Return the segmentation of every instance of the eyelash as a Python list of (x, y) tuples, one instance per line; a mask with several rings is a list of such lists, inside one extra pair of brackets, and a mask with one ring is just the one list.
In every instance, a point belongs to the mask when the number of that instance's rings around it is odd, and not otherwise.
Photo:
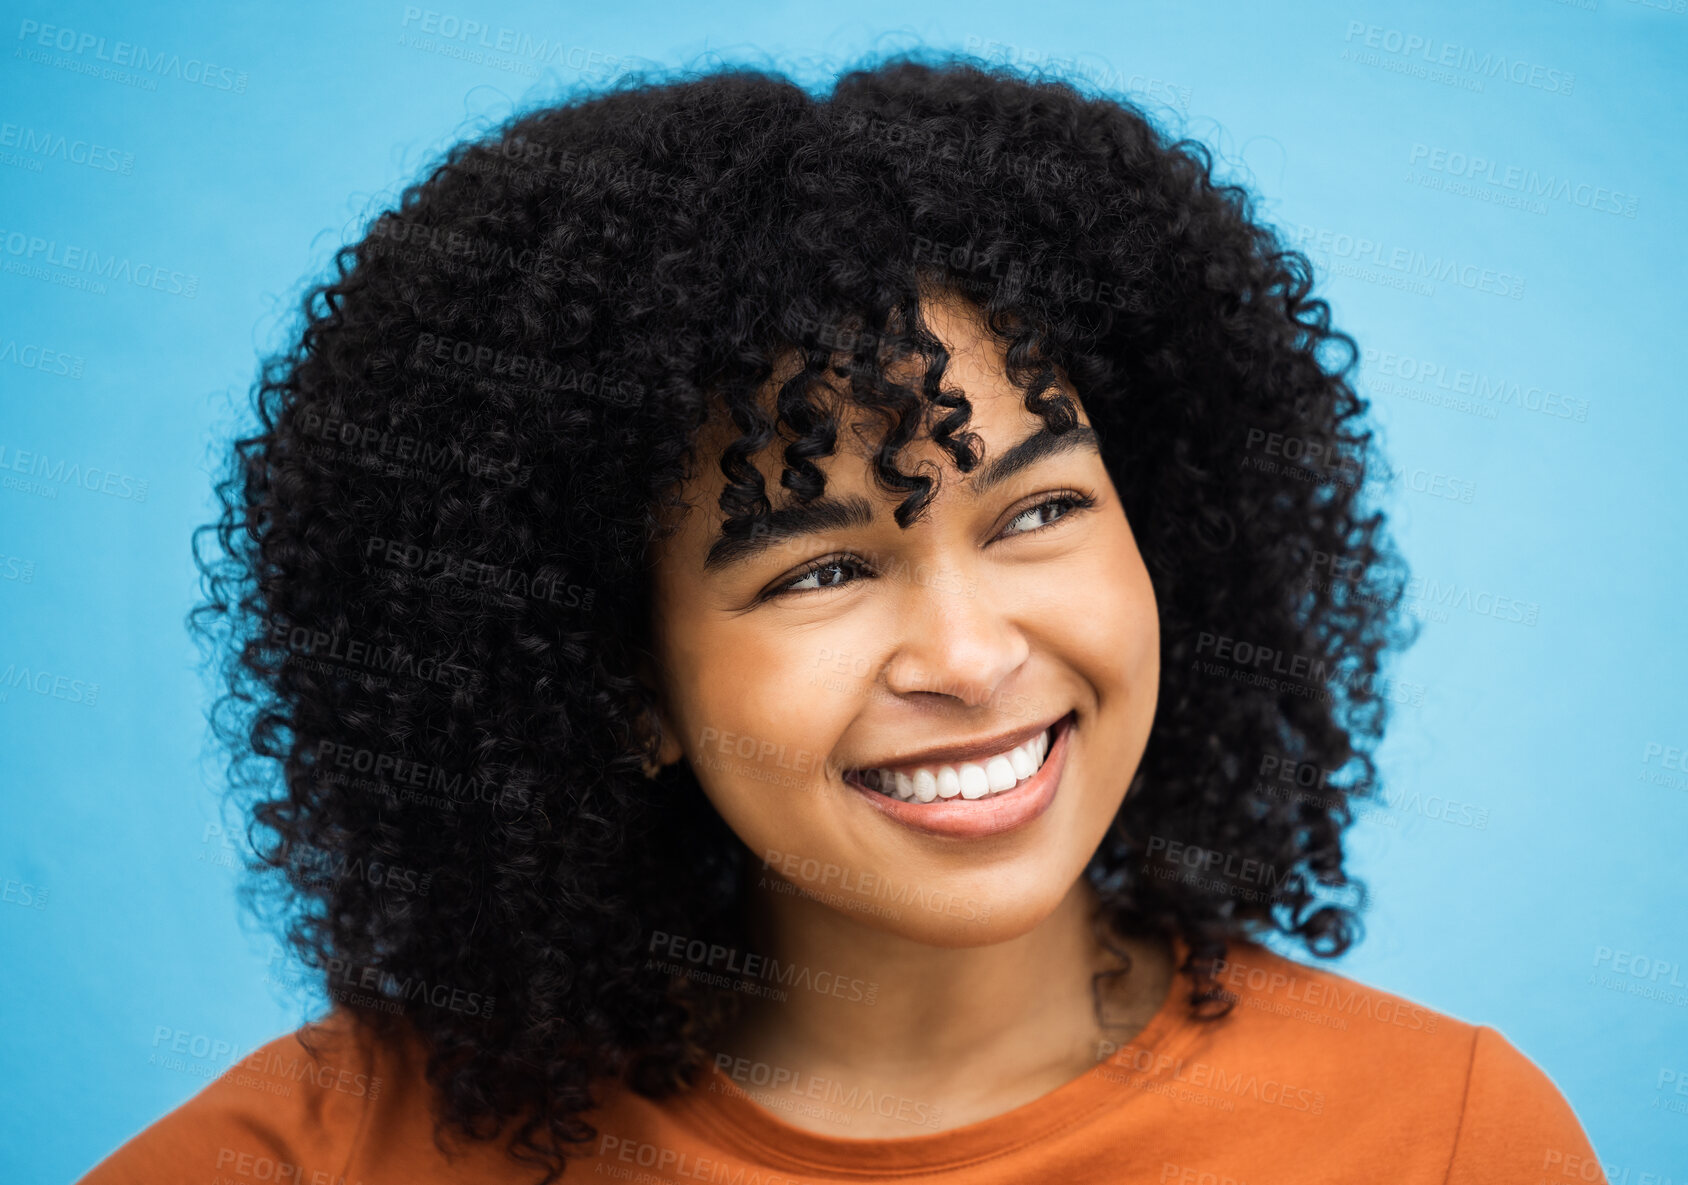
[[(871, 571), (868, 565), (855, 557), (846, 555), (827, 558), (816, 561), (784, 583), (763, 593), (758, 600), (767, 601), (789, 596), (800, 596), (807, 593), (828, 591), (844, 586), (839, 584), (830, 585), (823, 588), (795, 589), (791, 587), (817, 573), (835, 568), (848, 567), (864, 572)], [(1081, 512), (1094, 508), (1098, 501), (1093, 495), (1076, 492), (1067, 492), (1050, 497), (1023, 509), (1010, 520), (1010, 525), (1028, 515), (1053, 505), (1065, 507), (1068, 512), (1052, 522), (1024, 531), (1013, 533), (1010, 538), (1032, 535), (1059, 525), (1073, 516), (1073, 512)]]

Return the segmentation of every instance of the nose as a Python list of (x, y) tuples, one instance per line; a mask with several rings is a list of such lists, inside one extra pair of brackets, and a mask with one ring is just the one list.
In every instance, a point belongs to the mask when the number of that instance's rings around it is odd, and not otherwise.
[(1004, 602), (1006, 594), (981, 582), (969, 589), (954, 580), (911, 582), (897, 617), (897, 647), (884, 671), (888, 689), (900, 697), (948, 696), (958, 699), (969, 708), (990, 704), (1011, 676), (1025, 664), (1030, 652), (1029, 641)]

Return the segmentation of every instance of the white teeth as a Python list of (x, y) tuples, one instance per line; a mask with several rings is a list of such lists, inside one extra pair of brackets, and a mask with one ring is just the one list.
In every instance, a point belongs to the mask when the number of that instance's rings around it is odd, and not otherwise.
[(1022, 779), (1030, 776), (1037, 769), (1037, 762), (1033, 754), (1027, 752), (1024, 747), (1013, 750), (1008, 756), (1008, 760), (1011, 764), (1014, 779)]
[(904, 801), (928, 802), (959, 797), (974, 800), (1010, 790), (1038, 771), (1048, 753), (1050, 733), (1046, 730), (1034, 740), (980, 763), (973, 762), (917, 768), (913, 773), (881, 768), (861, 771), (858, 778), (869, 788)]
[(932, 802), (938, 795), (938, 779), (929, 769), (921, 768), (913, 776), (913, 781), (916, 799), (921, 802)]

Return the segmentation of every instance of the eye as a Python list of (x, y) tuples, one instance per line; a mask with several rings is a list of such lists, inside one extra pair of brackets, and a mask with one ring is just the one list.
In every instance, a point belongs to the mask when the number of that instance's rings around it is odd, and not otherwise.
[[(1035, 518), (1050, 508), (1057, 508), (1064, 512), (1056, 517), (1057, 522), (1066, 517), (1073, 511), (1089, 509), (1095, 505), (1094, 497), (1075, 493), (1059, 495), (1045, 500), (1023, 511), (1010, 521), (1009, 527), (1024, 520)], [(1017, 535), (1031, 534), (1055, 524), (1045, 522), (1024, 531), (1010, 532)]]
[(770, 591), (769, 596), (779, 596), (791, 592), (805, 592), (840, 587), (838, 582), (828, 582), (822, 578), (832, 573), (842, 571), (871, 571), (854, 557), (845, 556), (819, 561), (808, 568), (791, 582)]

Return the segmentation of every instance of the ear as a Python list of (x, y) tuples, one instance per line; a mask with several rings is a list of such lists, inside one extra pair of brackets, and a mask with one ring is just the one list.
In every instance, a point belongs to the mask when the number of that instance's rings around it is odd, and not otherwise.
[(658, 756), (658, 765), (665, 767), (681, 760), (684, 755), (678, 736), (678, 731), (668, 719), (665, 713), (659, 713), (656, 726), (660, 733)]
[[(679, 761), (684, 755), (679, 739), (679, 731), (667, 712), (665, 689), (667, 685), (650, 656), (641, 653), (634, 659), (637, 677), (656, 701), (657, 705), (654, 715), (649, 711), (641, 712), (638, 726), (644, 735), (656, 734), (659, 739), (657, 762), (658, 767), (665, 767)], [(654, 776), (657, 770), (647, 766), (647, 776)]]

